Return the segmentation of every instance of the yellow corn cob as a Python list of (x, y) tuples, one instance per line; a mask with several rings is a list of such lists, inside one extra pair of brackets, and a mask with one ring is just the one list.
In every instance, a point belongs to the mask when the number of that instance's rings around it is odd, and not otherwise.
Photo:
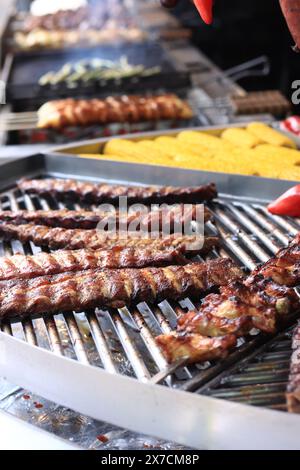
[(202, 132), (192, 131), (183, 131), (178, 134), (178, 140), (182, 142), (186, 142), (194, 146), (195, 151), (197, 151), (197, 146), (201, 149), (204, 147), (208, 149), (213, 152), (220, 150), (231, 150), (235, 147), (228, 142), (219, 138)]
[(155, 140), (160, 146), (171, 154), (176, 156), (178, 153), (182, 154), (186, 154), (194, 157), (198, 157), (199, 155), (209, 157), (213, 154), (207, 147), (199, 145), (192, 144), (186, 141), (182, 141), (178, 139), (173, 137), (164, 136), (158, 138)]
[(261, 155), (267, 156), (271, 158), (279, 158), (284, 165), (290, 164), (294, 164), (300, 161), (300, 151), (289, 148), (284, 147), (280, 147), (268, 144), (264, 144), (256, 147), (255, 151)]
[(253, 122), (255, 123), (250, 123), (247, 127), (248, 132), (249, 132), (256, 137), (272, 145), (277, 146), (290, 147), (288, 148), (296, 149), (297, 147), (294, 141), (283, 134), (273, 129), (269, 126), (263, 123), (259, 123)]
[(123, 139), (111, 139), (105, 146), (104, 150), (104, 154), (109, 155), (115, 155), (127, 157), (133, 157), (135, 156), (140, 157), (141, 151), (137, 148), (136, 143), (135, 143), (131, 141)]
[(278, 178), (288, 180), (300, 182), (300, 168), (295, 167), (290, 169), (285, 169), (280, 172), (278, 176)]
[(171, 158), (171, 157), (158, 146), (157, 146), (155, 142), (150, 140), (142, 140), (136, 143), (138, 148), (145, 157), (153, 158), (157, 158), (161, 159), (162, 162)]
[(114, 139), (107, 143), (104, 150), (105, 155), (117, 155), (123, 157), (124, 161), (135, 161), (141, 163), (157, 164), (164, 165), (167, 157), (159, 155), (155, 152), (146, 144), (142, 146), (139, 141), (138, 143), (130, 141), (123, 139)]
[(241, 147), (252, 148), (264, 142), (260, 139), (254, 136), (247, 131), (243, 129), (235, 128), (229, 128), (224, 131), (221, 136), (224, 140), (234, 145), (235, 146)]

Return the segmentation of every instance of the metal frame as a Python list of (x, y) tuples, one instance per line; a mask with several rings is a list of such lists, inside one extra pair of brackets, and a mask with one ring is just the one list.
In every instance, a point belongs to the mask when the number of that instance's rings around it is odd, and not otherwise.
[[(0, 337), (0, 372), (9, 382), (16, 383), (46, 398), (85, 414), (137, 432), (153, 435), (199, 449), (262, 448), (279, 449), (300, 449), (298, 434), (300, 430), (300, 420), (299, 416), (239, 404), (174, 389), (171, 381), (165, 386), (154, 384), (159, 378), (150, 376), (128, 335), (132, 325), (129, 315), (126, 324), (123, 318), (112, 312), (116, 327), (123, 340), (123, 348), (135, 362), (134, 375), (140, 379), (117, 374), (105, 347), (98, 324), (91, 315), (89, 322), (94, 339), (97, 343), (105, 370), (89, 365), (89, 357), (84, 348), (80, 330), (73, 315), (64, 316), (78, 361), (62, 356), (57, 330), (51, 319), (44, 318), (53, 352), (35, 346), (42, 340), (36, 338), (34, 324), (29, 320), (22, 323), (23, 330), (27, 343), (11, 336), (11, 326), (4, 323)], [(245, 208), (258, 207), (291, 185), (292, 182), (259, 178), (168, 168), (65, 157), (61, 155), (37, 155), (6, 164), (0, 176), (0, 190), (5, 191), (7, 204), (18, 204), (19, 197), (15, 199), (13, 187), (17, 178), (46, 175), (72, 177), (79, 179), (131, 182), (138, 184), (154, 183), (195, 185), (210, 180), (216, 181), (221, 193), (220, 207), (216, 206), (217, 221), (224, 231), (228, 222), (222, 207), (234, 208), (239, 214), (234, 223), (246, 224), (241, 215)], [(254, 264), (253, 258), (247, 257), (241, 246), (249, 246), (257, 250), (256, 259), (262, 261), (276, 251), (276, 242), (260, 235), (257, 229), (261, 223), (268, 224), (266, 229), (271, 230), (272, 223), (281, 223), (283, 228), (277, 234), (279, 244), (287, 241), (287, 233), (297, 233), (297, 223), (282, 219), (265, 219), (260, 209), (252, 223), (264, 248), (248, 237), (246, 225), (239, 240), (230, 239), (223, 249), (233, 251), (250, 269)], [(264, 343), (267, 339), (256, 337), (223, 362), (204, 371), (198, 370), (198, 375), (208, 381), (214, 380), (223, 369), (229, 367), (238, 359), (253, 352), (260, 342)], [(162, 372), (165, 366), (164, 360), (153, 347), (148, 327), (144, 324), (139, 310), (131, 310), (132, 321), (139, 327), (141, 337)], [(187, 379), (190, 372), (192, 380), (181, 381), (186, 390), (201, 389), (201, 381), (190, 368), (181, 371)], [(155, 312), (164, 321), (164, 313), (155, 308)], [(33, 203), (31, 198), (26, 197), (27, 208)]]

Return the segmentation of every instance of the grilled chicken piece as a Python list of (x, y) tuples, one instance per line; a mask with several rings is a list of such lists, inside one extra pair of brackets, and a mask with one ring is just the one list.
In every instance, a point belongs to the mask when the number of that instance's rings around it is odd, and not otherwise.
[(216, 187), (214, 183), (196, 187), (160, 187), (156, 186), (146, 187), (131, 187), (127, 186), (90, 183), (73, 180), (53, 179), (41, 179), (39, 180), (23, 180), (18, 185), (21, 190), (30, 194), (37, 194), (41, 196), (52, 196), (57, 199), (61, 199), (68, 198), (75, 201), (80, 201), (88, 203), (107, 203), (118, 204), (121, 196), (127, 197), (127, 204), (139, 203), (150, 204), (158, 204), (165, 203), (169, 204), (180, 203), (198, 203), (214, 199), (217, 195)]
[(300, 413), (300, 322), (294, 332), (292, 347), (293, 349), (293, 353), (291, 358), (290, 373), (289, 382), (287, 390), (287, 400), (288, 408), (289, 412)]
[(68, 310), (79, 311), (95, 307), (108, 308), (119, 308), (144, 301), (157, 303), (167, 298), (175, 300), (186, 297), (196, 298), (215, 287), (226, 284), (232, 279), (240, 277), (241, 272), (230, 259), (219, 259), (205, 263), (194, 263), (183, 266), (172, 266), (164, 268), (146, 268), (140, 269), (106, 270), (100, 269), (61, 274), (50, 276), (43, 276), (27, 280), (0, 281), (0, 319), (6, 319), (17, 316), (24, 317), (32, 314), (55, 313)]
[(173, 232), (174, 227), (183, 227), (187, 223), (194, 220), (199, 220), (203, 217), (204, 223), (211, 219), (211, 212), (201, 205), (193, 205), (185, 207), (182, 205), (175, 205), (173, 206), (168, 206), (162, 209), (142, 212), (143, 211), (137, 211), (133, 213), (123, 214), (117, 211), (105, 212), (98, 211), (70, 210), (51, 210), (47, 211), (43, 210), (31, 211), (22, 210), (16, 211), (0, 211), (0, 221), (17, 224), (22, 224), (33, 223), (37, 225), (44, 225), (52, 227), (61, 227), (69, 229), (95, 229), (100, 223), (103, 228), (112, 226), (124, 230), (145, 230), (158, 231), (164, 228), (170, 228)]
[(85, 126), (93, 124), (104, 124), (122, 122), (138, 122), (164, 120), (171, 120), (190, 119), (193, 114), (191, 109), (187, 102), (182, 100), (174, 94), (166, 94), (155, 96), (126, 96), (114, 97), (110, 96), (105, 99), (75, 100), (71, 98), (46, 102), (38, 111), (38, 127), (60, 129), (67, 126)]
[(202, 336), (198, 334), (188, 334), (171, 332), (173, 333), (157, 336), (156, 341), (167, 360), (170, 363), (186, 358), (188, 363), (192, 363), (203, 362), (226, 357), (231, 349), (233, 349), (236, 345), (236, 338), (234, 335), (230, 335), (217, 338), (210, 338)]
[(148, 248), (142, 248), (138, 250), (134, 248), (112, 248), (109, 250), (77, 250), (57, 251), (51, 254), (42, 252), (31, 256), (27, 256), (20, 254), (8, 257), (0, 257), (0, 281), (4, 280), (30, 278), (40, 276), (56, 274), (74, 271), (82, 271), (90, 269), (104, 268), (108, 269), (127, 268), (158, 267), (180, 264), (178, 265), (183, 265), (189, 263), (179, 250), (172, 249), (161, 251)]
[(17, 225), (2, 223), (0, 226), (0, 233), (6, 240), (17, 239), (24, 243), (31, 241), (37, 246), (43, 246), (52, 249), (67, 249), (78, 250), (76, 249), (106, 250), (113, 247), (126, 248), (141, 248), (148, 247), (154, 250), (162, 250), (171, 248), (180, 250), (184, 254), (191, 252), (200, 253), (204, 254), (212, 250), (213, 247), (218, 246), (219, 242), (218, 238), (213, 237), (193, 236), (179, 236), (175, 235), (167, 236), (157, 233), (149, 234), (153, 238), (141, 238), (144, 234), (132, 232), (118, 232), (113, 235), (105, 231), (76, 229), (52, 228), (31, 224)]
[(279, 285), (283, 285), (291, 287), (297, 287), (300, 283), (300, 234), (298, 234), (289, 246), (280, 250), (276, 255), (267, 262), (257, 268), (249, 278), (248, 284), (249, 283), (253, 282), (253, 278), (259, 275), (265, 278), (270, 278)]

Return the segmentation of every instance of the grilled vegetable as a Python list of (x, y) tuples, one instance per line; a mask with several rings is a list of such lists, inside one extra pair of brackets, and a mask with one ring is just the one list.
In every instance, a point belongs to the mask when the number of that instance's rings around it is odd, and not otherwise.
[(275, 201), (268, 205), (268, 209), (272, 214), (295, 217), (300, 217), (300, 185), (298, 185), (293, 187), (286, 192)]
[(66, 63), (57, 71), (48, 72), (38, 79), (41, 86), (51, 86), (63, 83), (71, 87), (75, 85), (79, 82), (83, 82), (87, 83), (104, 80), (118, 80), (131, 77), (140, 77), (158, 75), (161, 71), (161, 67), (155, 67), (147, 68), (142, 65), (133, 65), (129, 63), (126, 56), (122, 56), (119, 61), (114, 62), (100, 59), (83, 60), (73, 63)]

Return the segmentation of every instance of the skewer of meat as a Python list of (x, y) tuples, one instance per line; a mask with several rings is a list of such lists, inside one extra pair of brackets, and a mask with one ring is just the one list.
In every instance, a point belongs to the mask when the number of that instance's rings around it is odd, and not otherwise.
[(145, 247), (138, 250), (134, 248), (113, 248), (109, 250), (101, 250), (97, 251), (89, 250), (60, 250), (53, 253), (47, 253), (43, 252), (30, 256), (19, 254), (8, 257), (0, 257), (0, 281), (14, 279), (33, 278), (39, 276), (50, 275), (68, 272), (82, 271), (91, 269), (104, 268), (108, 269), (127, 268), (159, 267), (178, 264), (183, 265), (189, 263), (181, 251), (172, 249), (161, 251)]
[(168, 362), (171, 363), (186, 358), (187, 363), (194, 363), (208, 361), (216, 359), (225, 358), (236, 345), (236, 337), (233, 335), (229, 335), (217, 338), (210, 338), (196, 334), (183, 334), (174, 332), (168, 335), (162, 335), (157, 338), (157, 342)]
[[(280, 250), (276, 256), (254, 270), (248, 278), (234, 281), (220, 289), (220, 294), (211, 294), (206, 297), (199, 311), (189, 312), (178, 319), (178, 334), (184, 337), (195, 334), (216, 337), (231, 334), (242, 336), (250, 332), (253, 327), (267, 333), (274, 333), (280, 324), (285, 322), (291, 314), (299, 310), (300, 305), (298, 296), (293, 288), (300, 284), (300, 272), (299, 268), (300, 254), (299, 246), (300, 236), (298, 235), (288, 247)], [(172, 351), (174, 347), (174, 340), (173, 335), (162, 335), (157, 338), (157, 344), (162, 345), (161, 336), (163, 340), (163, 351), (167, 358), (174, 358)]]
[(29, 211), (25, 210), (13, 211), (0, 211), (0, 221), (17, 224), (24, 224), (33, 223), (37, 225), (44, 225), (52, 227), (61, 227), (69, 229), (94, 229), (100, 224), (104, 227), (114, 225), (118, 230), (120, 227), (124, 230), (161, 230), (164, 225), (169, 226), (172, 230), (176, 227), (183, 227), (185, 223), (195, 220), (200, 220), (201, 215), (206, 223), (211, 217), (210, 211), (201, 205), (193, 205), (184, 207), (183, 205), (176, 205), (146, 212), (139, 211), (123, 214), (118, 211), (111, 212), (76, 210), (69, 210), (65, 209), (48, 211), (44, 210)]
[(39, 180), (26, 180), (20, 181), (18, 185), (20, 190), (30, 194), (37, 194), (41, 196), (52, 196), (59, 200), (66, 198), (76, 201), (99, 204), (104, 203), (118, 204), (119, 198), (123, 196), (127, 198), (127, 204), (141, 203), (146, 204), (160, 204), (164, 203), (168, 204), (181, 203), (199, 203), (212, 200), (217, 196), (217, 191), (214, 183), (196, 187), (177, 187), (167, 186), (163, 187), (155, 186), (144, 187), (115, 185), (110, 185), (103, 183), (91, 183), (65, 179), (41, 179)]
[(282, 248), (277, 254), (268, 261), (253, 271), (252, 275), (248, 278), (248, 283), (255, 282), (255, 278), (258, 276), (262, 276), (265, 278), (271, 278), (272, 280), (280, 285), (295, 287), (300, 284), (300, 234), (298, 234), (287, 248)]
[(286, 395), (287, 399), (288, 410), (289, 412), (300, 413), (300, 322), (294, 332), (292, 345), (293, 353), (291, 359), (290, 371), (289, 382)]
[(189, 252), (195, 252), (204, 254), (212, 250), (219, 242), (218, 238), (212, 237), (204, 237), (199, 235), (183, 236), (172, 235), (168, 236), (163, 236), (159, 233), (149, 234), (148, 238), (140, 238), (145, 234), (141, 234), (134, 232), (117, 232), (113, 235), (108, 232), (102, 232), (95, 229), (91, 230), (55, 228), (31, 224), (17, 225), (2, 223), (0, 226), (0, 236), (2, 236), (7, 240), (17, 239), (24, 243), (31, 241), (37, 246), (46, 247), (52, 249), (89, 249), (93, 250), (108, 249), (113, 247), (126, 248), (139, 248), (148, 247), (154, 250), (162, 250), (171, 248), (175, 249), (179, 249), (185, 254)]
[(7, 319), (18, 316), (22, 318), (30, 315), (51, 313), (53, 314), (62, 311), (81, 311), (92, 308), (120, 308), (145, 301), (151, 303), (160, 302), (167, 298), (178, 299), (186, 297), (196, 298), (217, 286), (226, 284), (231, 280), (242, 276), (240, 269), (229, 259), (219, 259), (205, 263), (194, 263), (183, 266), (172, 266), (164, 268), (146, 268), (140, 269), (106, 270), (100, 269), (46, 276), (23, 280), (0, 281), (0, 319)]

